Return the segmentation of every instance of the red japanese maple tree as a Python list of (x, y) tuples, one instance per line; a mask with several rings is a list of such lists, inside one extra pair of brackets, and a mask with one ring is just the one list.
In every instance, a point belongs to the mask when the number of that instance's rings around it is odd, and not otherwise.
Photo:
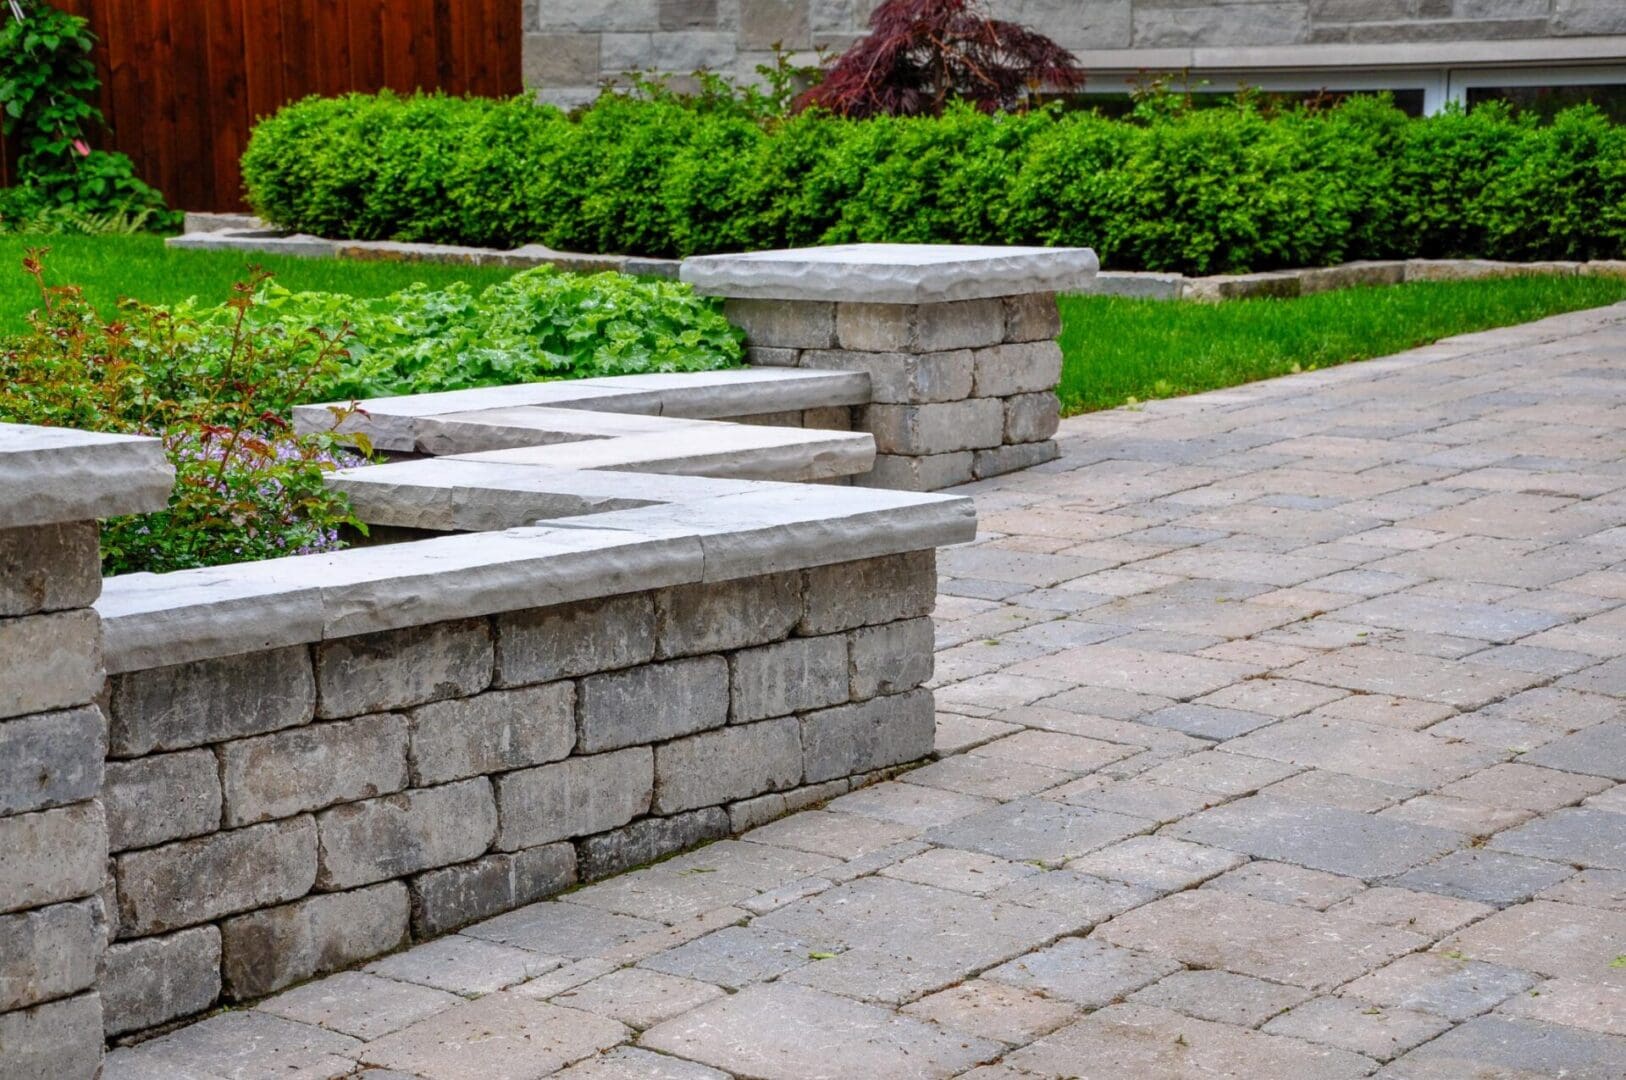
[(821, 107), (842, 116), (858, 118), (879, 115), (939, 115), (950, 101), (963, 100), (986, 112), (1017, 108), (1042, 88), (1069, 90), (1083, 85), (1084, 73), (1070, 52), (1048, 37), (1011, 22), (990, 18), (978, 0), (885, 0), (870, 16), (871, 33), (840, 56), (821, 83), (800, 95), (795, 108)]

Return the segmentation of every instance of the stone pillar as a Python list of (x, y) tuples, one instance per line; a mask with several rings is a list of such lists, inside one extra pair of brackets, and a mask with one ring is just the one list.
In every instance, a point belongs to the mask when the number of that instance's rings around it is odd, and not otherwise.
[(107, 722), (96, 703), (103, 681), (100, 621), (92, 606), (101, 590), (97, 518), (163, 508), (173, 477), (158, 441), (0, 423), (0, 1078), (7, 1080), (87, 1080), (100, 1073), (103, 1042), (102, 1008), (95, 986), (110, 927), (101, 899), (109, 845), (99, 796), (107, 745)]
[(1083, 289), (1094, 276), (1098, 261), (1090, 249), (863, 244), (697, 257), (685, 261), (680, 276), (703, 294), (725, 297), (727, 317), (746, 332), (751, 364), (866, 371), (871, 377), (871, 404), (856, 410), (854, 429), (873, 433), (878, 456), (872, 473), (853, 482), (903, 490), (934, 490), (1042, 463), (1058, 456), (1053, 437), (1060, 419), (1055, 391), (1062, 370), (1056, 293)]

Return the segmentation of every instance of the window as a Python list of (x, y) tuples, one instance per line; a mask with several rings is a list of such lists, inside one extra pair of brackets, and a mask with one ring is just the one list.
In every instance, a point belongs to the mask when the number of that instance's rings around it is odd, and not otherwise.
[(1626, 67), (1608, 67), (1536, 70), (1451, 72), (1453, 88), (1469, 108), (1491, 101), (1505, 101), (1516, 110), (1533, 112), (1544, 121), (1563, 109), (1588, 102), (1599, 106), (1615, 123), (1626, 123)]

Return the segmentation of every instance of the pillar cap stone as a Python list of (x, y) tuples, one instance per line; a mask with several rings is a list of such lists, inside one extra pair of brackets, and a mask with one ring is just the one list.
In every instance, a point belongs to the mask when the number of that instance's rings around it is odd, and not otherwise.
[(852, 244), (693, 257), (683, 262), (679, 277), (701, 293), (732, 298), (838, 302), (915, 304), (1085, 289), (1098, 269), (1098, 259), (1091, 248), (1069, 248), (925, 244)]
[(65, 523), (162, 510), (167, 504), (174, 476), (159, 439), (88, 432), (73, 429), (0, 423), (0, 528)]

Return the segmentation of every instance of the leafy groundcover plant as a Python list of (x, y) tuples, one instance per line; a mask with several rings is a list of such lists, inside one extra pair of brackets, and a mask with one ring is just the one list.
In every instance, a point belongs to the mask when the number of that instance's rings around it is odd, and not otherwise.
[(176, 485), (166, 510), (108, 520), (101, 531), (104, 572), (166, 571), (338, 548), (341, 526), (359, 527), (343, 497), (323, 487), (322, 474), (336, 467), (360, 462), (369, 449), (364, 442), (329, 434), (295, 435), (284, 413), (285, 403), (302, 399), (313, 382), (338, 370), (346, 332), (312, 330), (294, 340), (260, 332), (248, 319), (261, 277), (239, 283), (223, 310), (234, 328), (222, 349), (220, 338), (195, 321), (127, 300), (114, 321), (104, 320), (72, 286), (45, 286), (39, 252), (31, 252), (23, 267), (40, 283), (41, 306), (30, 315), (28, 332), (0, 343), (0, 420), (161, 437), (176, 471)]
[[(344, 348), (334, 362), (315, 371), (297, 403), (401, 395), (544, 380), (658, 372), (701, 371), (737, 366), (742, 360), (742, 336), (710, 301), (697, 297), (687, 285), (666, 281), (642, 281), (615, 273), (582, 276), (538, 266), (478, 292), (461, 282), (438, 289), (417, 286), (374, 300), (320, 292), (293, 293), (268, 282), (258, 289), (257, 302), (242, 312), (244, 324), (259, 336), (308, 350), (306, 334), (312, 326), (329, 336), (345, 330)], [(238, 312), (193, 301), (175, 306), (175, 318), (200, 325), (221, 348), (236, 331)]]

